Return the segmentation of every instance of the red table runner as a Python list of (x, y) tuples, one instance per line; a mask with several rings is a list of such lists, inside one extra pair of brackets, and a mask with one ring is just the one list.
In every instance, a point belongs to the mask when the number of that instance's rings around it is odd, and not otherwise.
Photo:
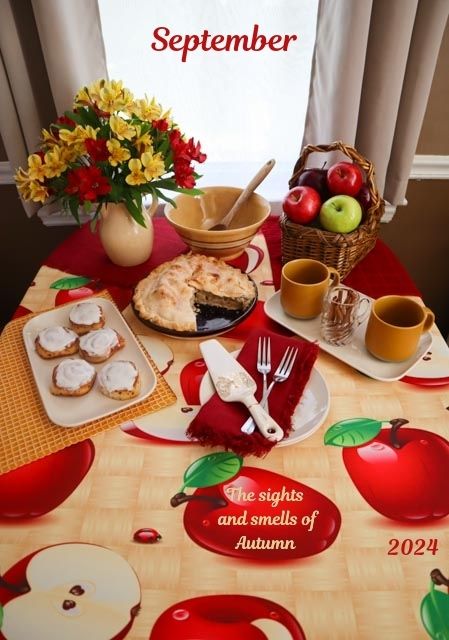
[[(104, 253), (98, 235), (91, 232), (88, 223), (77, 230), (51, 253), (45, 262), (47, 266), (98, 280), (105, 285), (131, 289), (156, 266), (174, 257), (187, 248), (165, 218), (155, 218), (154, 222), (156, 239), (152, 255), (148, 261), (139, 266), (124, 268), (113, 265)], [(387, 294), (410, 295), (421, 295), (405, 269), (393, 253), (382, 241), (378, 240), (374, 248), (354, 269), (345, 280), (346, 284), (374, 298)], [(270, 216), (262, 228), (269, 249), (275, 287), (279, 287), (281, 266), (281, 233), (278, 216)]]

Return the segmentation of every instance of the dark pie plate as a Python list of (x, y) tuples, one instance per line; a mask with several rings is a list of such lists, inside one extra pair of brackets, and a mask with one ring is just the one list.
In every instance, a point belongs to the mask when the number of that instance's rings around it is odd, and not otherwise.
[(243, 310), (230, 310), (215, 306), (200, 304), (196, 304), (197, 312), (196, 316), (197, 322), (197, 331), (177, 331), (172, 329), (168, 329), (141, 317), (139, 313), (132, 302), (132, 308), (137, 318), (146, 326), (154, 330), (176, 338), (199, 338), (221, 334), (232, 329), (248, 317), (254, 308), (257, 302), (257, 287), (250, 277), (249, 279), (253, 282), (255, 292), (255, 296), (249, 306)]

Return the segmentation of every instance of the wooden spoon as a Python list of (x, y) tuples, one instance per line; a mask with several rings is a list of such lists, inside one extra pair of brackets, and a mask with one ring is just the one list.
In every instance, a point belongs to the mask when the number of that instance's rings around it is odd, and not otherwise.
[(227, 214), (222, 219), (218, 224), (215, 220), (206, 218), (203, 222), (202, 229), (215, 231), (226, 230), (230, 225), (239, 208), (247, 201), (254, 191), (267, 176), (275, 165), (275, 160), (271, 159), (262, 166), (262, 167), (252, 179), (241, 193)]

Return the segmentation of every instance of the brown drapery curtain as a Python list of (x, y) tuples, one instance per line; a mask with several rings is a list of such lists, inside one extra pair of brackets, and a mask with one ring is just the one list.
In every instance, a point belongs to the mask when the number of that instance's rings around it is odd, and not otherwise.
[[(13, 171), (19, 166), (26, 166), (27, 157), (37, 146), (42, 128), (47, 127), (56, 116), (71, 108), (74, 95), (80, 87), (102, 77), (107, 77), (106, 61), (97, 0), (0, 0), (0, 133)], [(23, 202), (27, 215), (32, 215), (40, 206)]]
[(388, 202), (397, 206), (403, 202), (428, 99), (439, 50), (449, 13), (449, 0), (320, 0), (318, 12), (317, 35), (313, 62), (309, 102), (303, 144), (325, 144), (338, 139), (355, 146), (359, 152), (374, 163), (379, 191)]

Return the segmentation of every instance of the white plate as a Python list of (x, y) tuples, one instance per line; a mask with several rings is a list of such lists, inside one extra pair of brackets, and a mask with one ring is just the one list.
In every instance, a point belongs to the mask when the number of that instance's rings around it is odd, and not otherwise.
[[(325, 380), (318, 370), (314, 367), (301, 399), (293, 415), (293, 430), (288, 437), (275, 446), (288, 446), (305, 439), (311, 435), (319, 428), (326, 418), (330, 407), (330, 395)], [(143, 433), (169, 441), (194, 443), (186, 435), (185, 431), (202, 406), (188, 407), (189, 413), (182, 413), (183, 402), (179, 402), (175, 405), (161, 410), (157, 415), (151, 414), (147, 416), (137, 418), (132, 425), (138, 427)], [(215, 391), (210, 376), (206, 373), (201, 380), (199, 393), (201, 404), (205, 403)], [(121, 427), (126, 433), (128, 425), (125, 425)], [(238, 350), (232, 354), (238, 356)]]
[(34, 377), (44, 408), (50, 420), (61, 427), (75, 427), (112, 414), (141, 401), (152, 393), (157, 381), (153, 370), (133, 333), (114, 304), (103, 298), (89, 298), (88, 301), (96, 303), (102, 307), (105, 319), (105, 326), (116, 330), (125, 340), (125, 346), (104, 363), (93, 365), (98, 372), (108, 362), (115, 360), (130, 360), (134, 362), (139, 371), (141, 379), (141, 390), (138, 396), (126, 401), (119, 401), (106, 397), (100, 392), (96, 381), (90, 393), (80, 397), (65, 397), (51, 395), (50, 386), (53, 368), (64, 358), (56, 358), (49, 360), (42, 359), (35, 350), (35, 338), (42, 329), (52, 326), (69, 326), (69, 311), (78, 301), (71, 305), (67, 305), (42, 313), (28, 321), (23, 328), (23, 339)]
[(284, 312), (280, 303), (280, 292), (278, 291), (270, 299), (265, 302), (264, 310), (268, 317), (300, 336), (312, 342), (317, 342), (322, 350), (332, 355), (372, 378), (383, 381), (395, 381), (403, 377), (428, 351), (432, 343), (431, 331), (423, 334), (419, 342), (417, 351), (413, 356), (404, 362), (396, 363), (385, 362), (375, 358), (367, 351), (364, 342), (367, 320), (362, 323), (355, 332), (352, 342), (348, 345), (336, 346), (328, 344), (320, 336), (320, 317), (309, 320), (302, 320), (291, 317)]

